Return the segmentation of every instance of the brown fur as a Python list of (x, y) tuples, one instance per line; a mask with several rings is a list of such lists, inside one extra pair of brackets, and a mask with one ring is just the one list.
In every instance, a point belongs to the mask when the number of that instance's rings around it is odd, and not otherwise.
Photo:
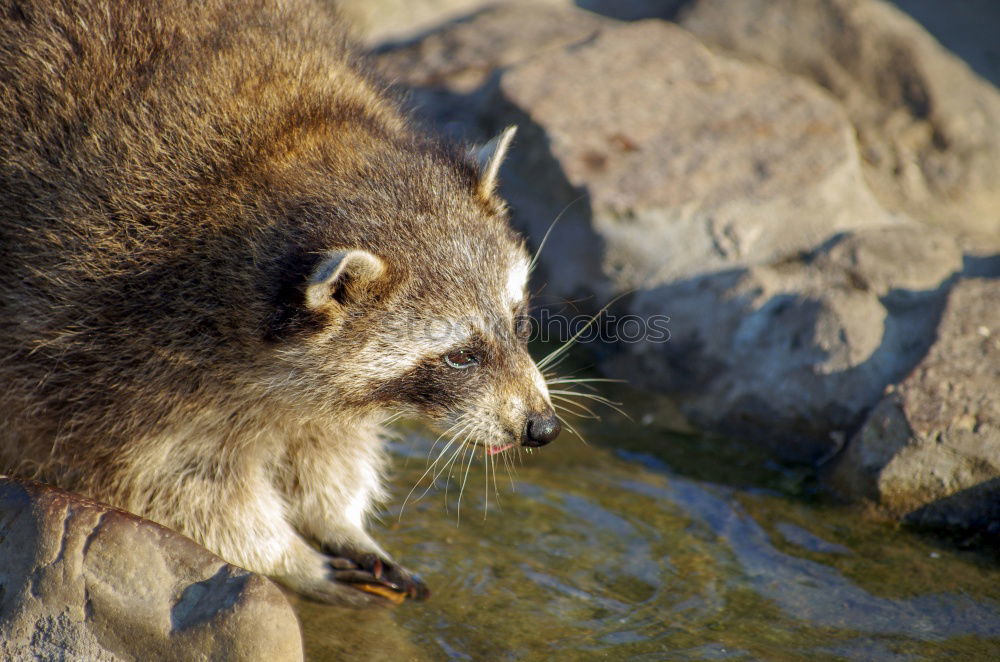
[[(0, 0), (0, 408), (0, 469), (49, 481), (136, 512), (186, 533), (232, 562), (275, 576), (299, 591), (323, 600), (375, 600), (332, 581), (324, 549), (385, 556), (361, 526), (383, 470), (378, 421), (397, 411), (421, 414), (443, 426), (466, 422), (482, 443), (498, 445), (518, 435), (529, 412), (551, 411), (536, 369), (511, 329), (513, 307), (503, 296), (510, 269), (525, 260), (524, 249), (507, 225), (504, 208), (470, 158), (414, 134), (397, 107), (356, 65), (356, 59), (323, 5), (307, 0)], [(470, 340), (485, 359), (475, 371), (455, 371), (439, 359), (448, 348), (421, 331), (434, 321), (480, 320)], [(384, 269), (375, 276), (351, 266), (339, 276), (328, 305), (308, 305), (307, 286), (331, 251), (355, 250), (375, 256)]]

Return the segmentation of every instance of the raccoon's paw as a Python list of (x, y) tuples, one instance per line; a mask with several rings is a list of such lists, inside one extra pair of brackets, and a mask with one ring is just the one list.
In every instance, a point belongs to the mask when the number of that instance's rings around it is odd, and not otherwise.
[(334, 580), (352, 588), (397, 605), (408, 599), (415, 600), (426, 600), (431, 592), (421, 579), (404, 568), (373, 553), (353, 553), (343, 550), (324, 550), (330, 555), (329, 564)]

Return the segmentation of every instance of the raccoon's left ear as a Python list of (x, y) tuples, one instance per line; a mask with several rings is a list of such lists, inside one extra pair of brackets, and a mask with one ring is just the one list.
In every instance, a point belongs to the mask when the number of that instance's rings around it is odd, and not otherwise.
[(325, 254), (315, 267), (308, 280), (305, 293), (305, 302), (308, 307), (315, 310), (344, 305), (363, 299), (374, 291), (385, 273), (385, 264), (380, 258), (365, 250), (356, 249), (344, 251), (333, 251)]
[(484, 195), (490, 195), (495, 191), (499, 169), (511, 144), (516, 132), (517, 126), (509, 126), (498, 135), (475, 151), (475, 157), (480, 174), (479, 185), (479, 192)]

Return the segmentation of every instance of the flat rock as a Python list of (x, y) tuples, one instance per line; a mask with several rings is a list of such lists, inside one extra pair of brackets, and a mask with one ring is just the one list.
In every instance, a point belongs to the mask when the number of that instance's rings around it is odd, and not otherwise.
[[(583, 43), (544, 52), (500, 73), (500, 93), (508, 111), (503, 119), (521, 125), (522, 133), (504, 177), (509, 182), (505, 189), (532, 234), (540, 236), (554, 217), (566, 209), (543, 259), (549, 291), (568, 297), (599, 287), (602, 272), (611, 292), (653, 287), (697, 275), (768, 263), (812, 248), (838, 232), (902, 222), (882, 209), (863, 181), (853, 130), (839, 105), (814, 84), (767, 68), (714, 55), (686, 31), (664, 21), (643, 21), (606, 28)], [(579, 247), (561, 236), (582, 224), (593, 230), (601, 264), (582, 270), (571, 265)]]
[(184, 536), (149, 521), (71, 493), (35, 483), (0, 477), (0, 659), (98, 660), (302, 660), (301, 638), (297, 620), (281, 591), (266, 578), (228, 564)]
[[(865, 176), (884, 205), (918, 219), (972, 233), (996, 236), (1000, 225), (1000, 131), (1000, 92), (937, 42), (923, 27), (897, 8), (881, 0), (694, 0), (681, 14), (680, 23), (710, 45), (737, 57), (754, 59), (807, 78), (826, 88), (842, 102), (860, 140)], [(952, 6), (936, 3), (941, 11)]]
[(878, 403), (833, 469), (833, 484), (848, 497), (874, 499), (888, 511), (924, 525), (995, 530), (1000, 533), (1000, 317), (1000, 281), (992, 279), (968, 279), (959, 282), (949, 294), (934, 344), (915, 369)]

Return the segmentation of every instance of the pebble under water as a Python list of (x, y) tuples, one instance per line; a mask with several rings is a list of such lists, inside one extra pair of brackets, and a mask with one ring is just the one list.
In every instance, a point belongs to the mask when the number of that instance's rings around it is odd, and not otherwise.
[(1000, 563), (988, 550), (970, 551), (812, 496), (809, 472), (779, 467), (745, 445), (709, 436), (677, 432), (678, 422), (664, 401), (627, 394), (633, 421), (615, 414), (598, 423), (571, 420), (588, 444), (568, 433), (540, 451), (510, 455), (517, 472), (510, 478), (503, 458), (488, 466), (480, 453), (470, 467), (459, 510), (458, 497), (468, 464), (428, 485), (426, 479), (400, 508), (425, 469), (433, 438), (413, 432), (393, 445), (392, 499), (372, 533), (397, 559), (420, 574), (434, 591), (430, 601), (382, 610), (354, 611), (291, 598), (302, 622), (307, 659), (464, 660), (931, 660), (960, 656), (965, 660), (1000, 660)]

